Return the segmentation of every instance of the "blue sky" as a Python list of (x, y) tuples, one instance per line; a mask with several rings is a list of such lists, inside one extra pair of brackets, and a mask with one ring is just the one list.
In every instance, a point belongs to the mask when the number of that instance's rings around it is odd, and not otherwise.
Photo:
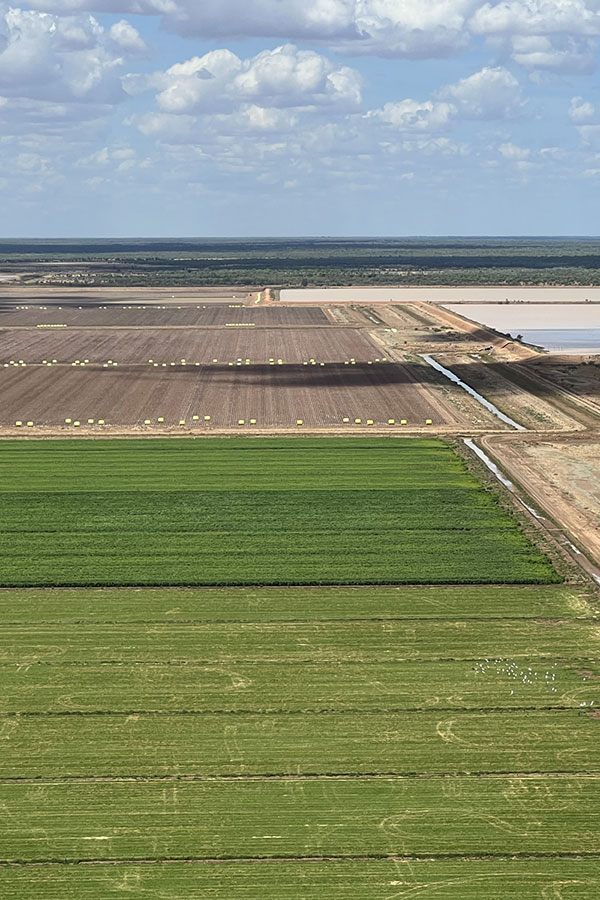
[(597, 66), (600, 31), (600, 0), (129, 0), (45, 0), (11, 5), (0, 0), (0, 230), (3, 237), (130, 236), (596, 234), (600, 171), (600, 101)]

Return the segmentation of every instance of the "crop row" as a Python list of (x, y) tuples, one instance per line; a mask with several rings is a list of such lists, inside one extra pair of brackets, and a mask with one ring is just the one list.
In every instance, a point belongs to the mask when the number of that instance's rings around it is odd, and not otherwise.
[(111, 782), (86, 783), (0, 784), (0, 802), (3, 811), (2, 860), (45, 860), (284, 857), (477, 855), (600, 853), (600, 776), (516, 776), (403, 778), (245, 780), (174, 783), (148, 782), (127, 783)]
[(5, 900), (122, 900), (124, 893), (175, 900), (261, 900), (272, 897), (279, 900), (320, 900), (324, 895), (330, 900), (346, 900), (350, 896), (373, 900), (406, 896), (433, 897), (437, 900), (514, 900), (536, 900), (553, 894), (558, 885), (564, 900), (589, 900), (600, 893), (600, 861), (596, 858), (548, 859), (440, 860), (318, 860), (266, 862), (262, 864), (253, 861), (207, 864), (178, 863), (166, 865), (41, 866), (0, 868), (0, 887)]
[(264, 777), (332, 775), (412, 775), (517, 773), (600, 773), (598, 761), (598, 724), (588, 712), (570, 710), (467, 712), (445, 711), (378, 713), (194, 715), (119, 715), (35, 717), (8, 720), (3, 723), (3, 739), (10, 742), (10, 751), (0, 757), (0, 779), (110, 778), (114, 779), (242, 777)]
[(591, 618), (595, 612), (586, 589), (574, 585), (538, 586), (461, 586), (344, 587), (152, 588), (143, 589), (119, 588), (76, 588), (53, 591), (42, 589), (20, 589), (0, 590), (0, 617), (4, 625), (21, 624), (168, 624), (238, 622), (362, 621), (416, 619), (550, 619)]

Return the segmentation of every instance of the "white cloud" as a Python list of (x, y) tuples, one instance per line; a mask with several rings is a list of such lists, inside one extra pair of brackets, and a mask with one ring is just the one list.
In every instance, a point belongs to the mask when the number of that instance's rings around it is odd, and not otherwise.
[(403, 141), (401, 146), (403, 150), (411, 153), (415, 152), (429, 156), (431, 155), (454, 156), (466, 156), (469, 152), (469, 148), (467, 144), (463, 143), (457, 143), (446, 137), (429, 137)]
[[(83, 102), (95, 104), (116, 103), (125, 98), (120, 81), (119, 69), (123, 63), (123, 45), (116, 47), (110, 36), (93, 16), (87, 15), (58, 17), (33, 11), (10, 7), (0, 1), (0, 93), (6, 96), (57, 102)], [(126, 23), (121, 23), (119, 32), (124, 38)]]
[(368, 113), (366, 118), (372, 118), (401, 131), (408, 132), (436, 132), (450, 128), (456, 113), (456, 106), (445, 102), (421, 101), (415, 101), (410, 98), (396, 103), (392, 102), (385, 104), (383, 108)]
[(557, 35), (552, 37), (544, 36), (517, 36), (512, 39), (512, 56), (515, 62), (527, 69), (535, 71), (545, 71), (558, 73), (583, 74), (591, 73), (595, 69), (596, 63), (596, 48), (595, 41), (585, 38), (579, 38), (568, 35)]
[(530, 70), (577, 74), (590, 73), (595, 67), (596, 39), (600, 33), (600, 14), (598, 0), (502, 0), (502, 2), (485, 3), (476, 11), (470, 23), (472, 31), (502, 44), (518, 64)]
[(470, 38), (466, 21), (477, 5), (476, 0), (358, 0), (354, 3), (353, 34), (350, 39), (341, 39), (338, 43), (339, 49), (351, 54), (370, 54), (391, 57), (418, 58), (441, 58), (457, 54), (469, 44)]
[(476, 11), (469, 25), (475, 33), (487, 35), (513, 35), (517, 34), (534, 35), (565, 33), (585, 35), (596, 35), (600, 33), (600, 16), (597, 0), (498, 0), (485, 3)]
[(124, 82), (126, 88), (131, 94), (150, 89), (157, 90), (157, 106), (163, 112), (174, 114), (190, 114), (232, 110), (244, 104), (267, 108), (318, 107), (354, 110), (361, 102), (361, 78), (355, 70), (345, 66), (337, 66), (315, 51), (302, 51), (291, 45), (287, 45), (266, 51), (244, 61), (229, 50), (214, 50), (202, 57), (196, 57), (149, 76), (129, 76)]
[(577, 130), (584, 144), (585, 145), (595, 147), (595, 148), (600, 146), (600, 125), (596, 124), (591, 125), (583, 125), (578, 127)]
[(391, 57), (420, 58), (446, 57), (460, 51), (469, 43), (468, 19), (481, 0), (214, 0), (94, 0), (33, 0), (32, 5), (39, 9), (67, 12), (86, 9), (98, 12), (139, 13), (162, 15), (164, 28), (186, 37), (217, 38), (263, 37), (290, 40), (310, 40), (331, 45), (349, 54), (372, 54)]
[(349, 55), (375, 55), (385, 57), (414, 59), (443, 58), (462, 52), (478, 34), (503, 47), (517, 63), (532, 71), (586, 73), (593, 68), (597, 38), (600, 33), (600, 5), (597, 0), (407, 0), (32, 0), (31, 5), (38, 9), (67, 14), (80, 11), (131, 13), (161, 16), (163, 28), (185, 37), (205, 39), (234, 39), (248, 37), (274, 38), (289, 41), (314, 41)]
[(518, 80), (506, 69), (501, 67), (493, 68), (487, 67), (478, 72), (442, 89), (437, 96), (444, 100), (451, 101), (456, 107), (460, 116), (469, 119), (510, 119), (520, 114), (525, 106)]
[(531, 154), (531, 150), (527, 148), (522, 148), (512, 143), (504, 143), (499, 146), (498, 149), (503, 158), (512, 161), (518, 162), (527, 159)]
[(112, 40), (116, 45), (126, 52), (132, 54), (143, 54), (147, 52), (147, 48), (145, 43), (137, 29), (125, 20), (121, 20), (111, 26), (109, 33)]
[(405, 133), (426, 133), (435, 134), (455, 127), (463, 120), (505, 120), (514, 118), (520, 114), (524, 107), (524, 103), (519, 82), (508, 70), (501, 68), (486, 68), (457, 82), (443, 87), (430, 99), (419, 101), (408, 99), (397, 102), (388, 102), (382, 108), (369, 111), (364, 118)]
[(596, 110), (594, 104), (585, 100), (581, 97), (573, 97), (570, 104), (569, 112), (569, 116), (572, 121), (579, 125), (592, 122), (596, 117)]

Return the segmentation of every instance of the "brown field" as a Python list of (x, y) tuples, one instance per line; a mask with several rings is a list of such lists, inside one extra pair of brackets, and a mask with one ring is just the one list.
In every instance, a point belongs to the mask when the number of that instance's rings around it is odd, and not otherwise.
[(149, 360), (159, 363), (179, 362), (210, 364), (215, 358), (220, 363), (238, 362), (269, 363), (271, 359), (288, 363), (318, 362), (371, 361), (385, 356), (384, 348), (377, 348), (362, 331), (347, 327), (339, 328), (255, 328), (226, 326), (212, 329), (193, 328), (123, 329), (19, 329), (0, 331), (0, 365), (21, 360), (28, 364), (39, 364), (44, 360), (70, 364), (76, 361), (104, 364), (109, 360), (122, 364), (148, 364)]
[(146, 428), (153, 433), (183, 428), (219, 429), (294, 429), (299, 419), (306, 427), (329, 429), (389, 426), (390, 418), (416, 430), (430, 426), (441, 431), (485, 430), (504, 431), (506, 427), (469, 396), (422, 361), (421, 352), (446, 352), (470, 346), (470, 338), (416, 309), (287, 307), (272, 303), (264, 296), (245, 294), (229, 303), (192, 302), (180, 293), (167, 301), (132, 302), (123, 291), (107, 303), (78, 291), (66, 302), (55, 292), (51, 301), (40, 297), (36, 303), (0, 300), (0, 426), (5, 433), (64, 433), (67, 418), (81, 422), (79, 431), (109, 429), (116, 433)]
[(326, 326), (330, 324), (330, 320), (321, 308), (242, 306), (241, 302), (232, 304), (160, 305), (88, 305), (80, 304), (37, 306), (30, 305), (18, 307), (12, 304), (0, 304), (0, 329), (19, 327), (43, 328), (54, 325), (84, 328), (111, 327), (129, 327), (152, 328), (168, 326), (180, 327), (201, 326), (225, 326), (229, 323), (243, 323), (247, 326), (290, 327), (313, 326)]
[(157, 303), (175, 304), (185, 302), (251, 302), (259, 289), (250, 286), (184, 287), (86, 287), (19, 284), (3, 283), (0, 287), (0, 304), (8, 302), (13, 304), (68, 303), (73, 304), (100, 303), (109, 304), (138, 303), (150, 304)]
[[(300, 418), (307, 427), (343, 427), (343, 417), (350, 418), (349, 429), (359, 417), (365, 426), (370, 418), (375, 425), (387, 424), (390, 418), (407, 420), (409, 426), (423, 427), (429, 418), (435, 426), (461, 427), (473, 422), (442, 395), (415, 380), (415, 367), (394, 363), (344, 365), (332, 362), (324, 366), (299, 364), (186, 367), (121, 366), (117, 368), (55, 366), (11, 367), (0, 372), (3, 400), (0, 410), (0, 427), (13, 428), (17, 420), (32, 420), (36, 426), (61, 427), (66, 418), (78, 419), (84, 427), (89, 418), (103, 418), (108, 426), (127, 428), (143, 425), (145, 419), (150, 419), (156, 428), (159, 415), (165, 418), (164, 427), (176, 426), (183, 419), (193, 427), (192, 415), (199, 415), (198, 428), (236, 428), (242, 418), (249, 427), (251, 418), (256, 419), (256, 427), (293, 427)], [(203, 421), (206, 414), (212, 418), (208, 424)], [(493, 420), (487, 420), (488, 427), (495, 427)]]

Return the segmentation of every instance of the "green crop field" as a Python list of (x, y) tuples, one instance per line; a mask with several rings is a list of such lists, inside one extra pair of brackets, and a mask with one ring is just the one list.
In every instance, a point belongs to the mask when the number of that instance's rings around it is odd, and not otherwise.
[[(597, 590), (582, 583), (562, 583), (547, 559), (445, 443), (430, 440), (9, 442), (0, 444), (0, 516), (2, 527), (0, 622), (0, 896), (5, 900), (111, 900), (130, 895), (153, 900), (403, 900), (590, 900), (600, 893), (600, 617)], [(167, 573), (179, 586), (134, 584), (140, 572)], [(267, 582), (331, 580), (337, 584), (283, 586)], [(193, 586), (210, 581), (250, 581), (245, 585)]]
[(129, 896), (160, 900), (263, 900), (270, 898), (281, 900), (346, 900), (350, 897), (367, 900), (471, 900), (593, 900), (600, 891), (600, 871), (596, 860), (587, 858), (552, 858), (545, 860), (474, 860), (467, 863), (457, 859), (417, 861), (413, 859), (280, 862), (261, 865), (251, 862), (231, 862), (195, 866), (190, 864), (32, 867), (0, 871), (0, 884), (3, 900), (118, 900)]
[(436, 440), (361, 439), (201, 440), (3, 442), (0, 448), (0, 585), (294, 584), (547, 583), (560, 580), (547, 559), (533, 547), (491, 493), (483, 489), (448, 445)]

